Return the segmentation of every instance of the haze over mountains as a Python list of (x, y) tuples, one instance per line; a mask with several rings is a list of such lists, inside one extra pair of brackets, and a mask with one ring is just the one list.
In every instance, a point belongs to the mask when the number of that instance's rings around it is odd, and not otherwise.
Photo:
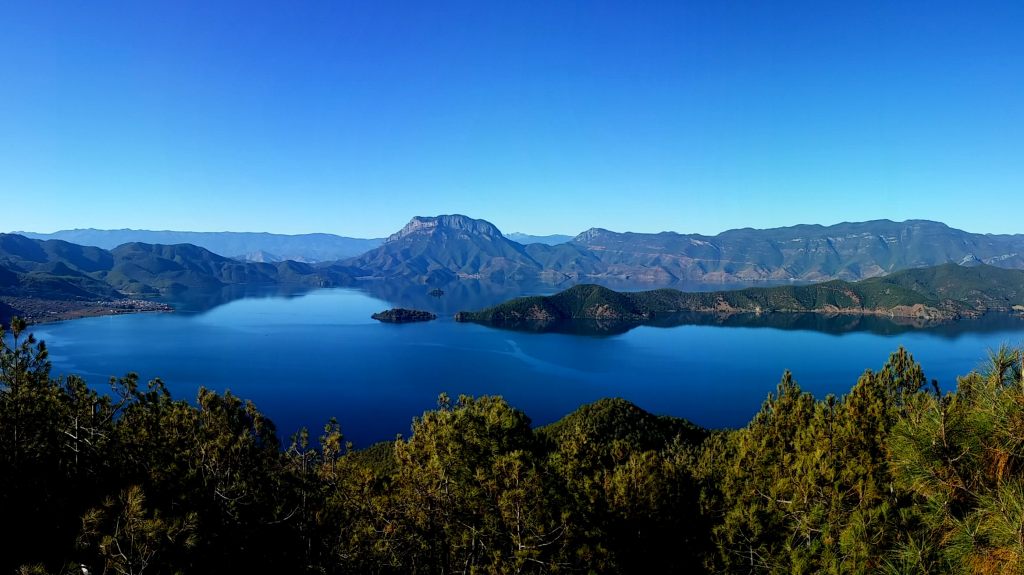
[(81, 245), (94, 246), (109, 250), (126, 243), (173, 244), (190, 244), (205, 248), (219, 255), (263, 262), (291, 260), (309, 262), (332, 261), (359, 255), (382, 244), (383, 238), (371, 239), (353, 238), (323, 233), (290, 235), (248, 232), (199, 232), (175, 231), (74, 229), (57, 231), (53, 233), (13, 232), (30, 238), (45, 240), (61, 240)]
[[(190, 244), (205, 248), (220, 255), (245, 261), (264, 262), (278, 262), (288, 260), (312, 263), (338, 260), (358, 256), (383, 244), (384, 238), (354, 238), (325, 233), (297, 234), (293, 235), (256, 232), (219, 232), (163, 231), (128, 229), (106, 230), (88, 228), (84, 229), (62, 230), (51, 233), (16, 231), (12, 233), (35, 239), (45, 240), (54, 239), (86, 246), (94, 246), (109, 250), (126, 243), (142, 243), (172, 245), (179, 244)], [(571, 241), (573, 236), (559, 234), (538, 236), (511, 232), (507, 237), (520, 244), (541, 243), (552, 245)]]
[(560, 234), (544, 235), (542, 236), (513, 232), (506, 235), (507, 238), (518, 243), (523, 244), (539, 243), (549, 245), (555, 245), (568, 242), (572, 240), (574, 236)]
[(949, 263), (981, 263), (1010, 268), (1024, 268), (1024, 235), (998, 235), (970, 233), (927, 220), (890, 221), (882, 220), (826, 226), (806, 225), (760, 230), (747, 228), (726, 231), (714, 236), (676, 233), (619, 233), (596, 227), (574, 237), (504, 234), (489, 222), (460, 215), (413, 218), (407, 226), (386, 239), (360, 239), (324, 234), (287, 235), (258, 233), (156, 232), (136, 230), (74, 230), (45, 234), (22, 234), (33, 238), (58, 238), (74, 243), (112, 249), (126, 242), (197, 245), (225, 257), (260, 263), (344, 261), (357, 277), (380, 279), (399, 278), (416, 282), (437, 284), (459, 279), (564, 281), (588, 278), (665, 284), (681, 281), (727, 282), (855, 280), (887, 274), (901, 269)]

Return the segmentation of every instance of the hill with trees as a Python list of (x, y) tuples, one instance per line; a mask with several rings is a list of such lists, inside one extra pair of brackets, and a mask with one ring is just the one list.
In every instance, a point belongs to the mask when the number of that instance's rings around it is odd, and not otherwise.
[(269, 263), (242, 262), (220, 256), (203, 248), (187, 244), (165, 245), (130, 243), (108, 250), (74, 244), (58, 240), (36, 240), (13, 234), (0, 234), (0, 299), (9, 309), (7, 317), (14, 315), (30, 316), (34, 319), (61, 318), (112, 309), (109, 305), (94, 304), (115, 302), (123, 308), (129, 304), (143, 310), (152, 308), (140, 298), (194, 291), (215, 290), (231, 285), (288, 284), (316, 287), (344, 284), (354, 282), (351, 270), (339, 264), (314, 265), (292, 261)]
[(715, 281), (785, 280), (818, 281), (838, 279), (851, 281), (883, 275), (904, 269), (954, 263), (981, 263), (1013, 269), (1024, 269), (1024, 235), (1003, 235), (970, 233), (928, 220), (909, 220), (902, 222), (875, 220), (864, 222), (848, 222), (829, 226), (805, 225), (767, 229), (746, 228), (726, 231), (713, 236), (665, 232), (654, 234), (612, 232), (598, 227), (582, 233), (574, 239), (574, 243), (597, 255), (605, 271), (603, 275), (613, 277), (646, 277), (658, 281), (694, 280)]
[(1024, 353), (1006, 348), (991, 352), (985, 369), (960, 377), (955, 389), (941, 390), (902, 347), (878, 370), (866, 370), (847, 395), (813, 398), (787, 373), (748, 425), (736, 430), (704, 430), (683, 420), (651, 414), (623, 400), (609, 399), (586, 405), (552, 425), (534, 429), (528, 416), (497, 397), (440, 397), (437, 408), (414, 418), (410, 435), (357, 451), (345, 443), (340, 423), (331, 419), (316, 433), (296, 429), (287, 441), (252, 402), (202, 389), (193, 403), (172, 397), (159, 379), (143, 385), (133, 373), (112, 380), (105, 395), (76, 376), (52, 378), (47, 348), (15, 320), (9, 337), (0, 337), (0, 502), (4, 514), (2, 571), (22, 573), (175, 573), (264, 572), (311, 573), (621, 573), (654, 572), (721, 573), (1020, 573), (1024, 568), (1021, 510), (1024, 506), (1024, 459), (1018, 446), (1024, 431)]
[(520, 298), (483, 310), (456, 314), (456, 321), (482, 323), (508, 327), (551, 324), (577, 320), (635, 323), (651, 322), (660, 317), (689, 312), (725, 314), (748, 313), (801, 313), (854, 314), (944, 320), (977, 315), (992, 311), (1008, 311), (1024, 303), (1024, 271), (1003, 269), (985, 265), (965, 266), (948, 264), (934, 267), (905, 270), (886, 276), (851, 283), (839, 280), (809, 285), (772, 287), (710, 292), (683, 292), (672, 288), (638, 292), (617, 292), (598, 285), (578, 285), (553, 295)]

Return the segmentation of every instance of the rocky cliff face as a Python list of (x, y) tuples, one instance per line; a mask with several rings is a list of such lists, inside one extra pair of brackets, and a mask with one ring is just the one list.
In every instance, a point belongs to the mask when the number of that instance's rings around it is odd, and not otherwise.
[(572, 241), (585, 244), (588, 243), (601, 240), (603, 238), (608, 238), (617, 234), (608, 230), (601, 228), (591, 228), (577, 235)]
[(494, 238), (503, 238), (501, 232), (492, 224), (484, 220), (474, 219), (463, 215), (455, 214), (432, 217), (415, 216), (398, 232), (388, 237), (386, 242), (391, 243), (415, 236), (432, 237), (445, 232), (461, 232), (464, 237), (475, 236)]

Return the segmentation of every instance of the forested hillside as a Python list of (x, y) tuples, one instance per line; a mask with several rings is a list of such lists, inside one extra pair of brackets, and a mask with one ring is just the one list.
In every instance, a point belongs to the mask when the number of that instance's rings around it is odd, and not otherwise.
[(820, 281), (833, 279), (856, 280), (883, 275), (902, 269), (940, 265), (946, 263), (981, 263), (1019, 269), (1024, 268), (1024, 236), (971, 233), (929, 220), (909, 220), (901, 222), (875, 220), (862, 222), (846, 222), (829, 226), (817, 225), (800, 225), (768, 229), (733, 229), (713, 236), (668, 232), (656, 233), (619, 233), (597, 228), (582, 232), (572, 242), (600, 256), (605, 273), (616, 275), (643, 273), (652, 279), (702, 279), (706, 281), (789, 279)]
[(352, 270), (338, 264), (313, 265), (292, 261), (268, 263), (244, 262), (223, 257), (203, 248), (189, 244), (169, 245), (130, 243), (108, 250), (74, 244), (59, 240), (36, 240), (13, 234), (0, 234), (0, 319), (17, 314), (35, 321), (67, 318), (111, 311), (111, 303), (128, 311), (151, 311), (171, 308), (143, 298), (189, 292), (212, 292), (228, 286), (277, 284), (319, 287), (350, 283), (353, 279)]
[(0, 571), (32, 573), (160, 573), (282, 572), (287, 573), (547, 573), (551, 572), (1014, 573), (1024, 570), (1024, 459), (1018, 446), (1024, 431), (1024, 378), (1019, 350), (992, 351), (986, 369), (960, 378), (955, 390), (940, 390), (901, 347), (879, 371), (867, 370), (844, 397), (812, 398), (788, 372), (746, 428), (708, 432), (682, 420), (652, 415), (624, 401), (611, 399), (587, 405), (551, 426), (533, 429), (528, 416), (496, 397), (439, 399), (438, 408), (414, 419), (409, 437), (358, 451), (345, 444), (342, 426), (333, 420), (312, 433), (277, 430), (255, 405), (232, 395), (201, 390), (193, 404), (170, 396), (160, 380), (142, 384), (132, 374), (112, 381), (108, 393), (96, 393), (81, 378), (52, 379), (46, 349), (16, 320), (0, 351), (0, 506), (5, 513)]
[(547, 324), (558, 326), (561, 322), (583, 320), (642, 323), (651, 322), (671, 314), (694, 312), (725, 314), (742, 313), (802, 313), (861, 314), (936, 320), (946, 320), (978, 315), (992, 311), (1009, 311), (1024, 305), (1024, 271), (1003, 269), (985, 265), (967, 266), (947, 264), (941, 266), (904, 270), (882, 277), (853, 282), (837, 280), (809, 285), (792, 285), (724, 291), (686, 292), (667, 288), (640, 292), (619, 292), (597, 285), (577, 285), (553, 295), (517, 298), (490, 308), (474, 312), (458, 312), (457, 321), (482, 323), (503, 327), (541, 329)]

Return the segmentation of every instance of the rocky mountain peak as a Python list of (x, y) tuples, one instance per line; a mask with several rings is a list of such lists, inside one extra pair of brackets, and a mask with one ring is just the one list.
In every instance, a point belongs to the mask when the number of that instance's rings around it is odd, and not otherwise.
[(606, 229), (600, 228), (591, 228), (576, 236), (572, 241), (579, 243), (586, 243), (594, 240), (606, 235), (613, 233)]
[(387, 242), (391, 242), (414, 235), (430, 236), (439, 231), (452, 230), (474, 235), (493, 237), (504, 237), (497, 227), (485, 220), (475, 219), (462, 215), (454, 214), (452, 215), (441, 215), (433, 217), (415, 216), (398, 232), (388, 237)]

